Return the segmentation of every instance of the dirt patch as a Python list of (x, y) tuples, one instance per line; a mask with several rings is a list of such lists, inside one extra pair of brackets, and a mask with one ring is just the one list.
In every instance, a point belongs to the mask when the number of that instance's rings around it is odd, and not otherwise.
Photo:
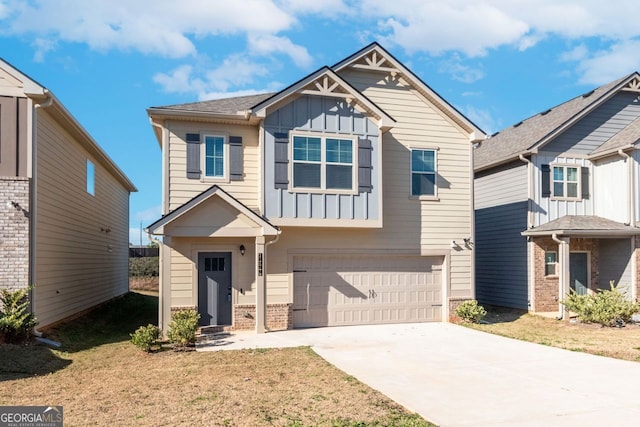
[(129, 286), (131, 291), (139, 291), (154, 292), (158, 292), (159, 288), (159, 276), (150, 276), (148, 277), (129, 277)]
[(629, 324), (621, 328), (611, 328), (593, 324), (573, 323), (565, 320), (561, 321), (540, 316), (528, 314), (522, 311), (505, 309), (488, 309), (488, 313), (484, 320), (485, 324), (467, 325), (479, 330), (509, 337), (570, 350), (583, 352), (633, 361), (640, 361), (640, 326), (635, 324)]

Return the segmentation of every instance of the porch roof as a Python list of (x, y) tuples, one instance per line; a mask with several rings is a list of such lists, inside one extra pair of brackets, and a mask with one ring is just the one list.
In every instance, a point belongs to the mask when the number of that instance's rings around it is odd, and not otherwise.
[[(217, 199), (223, 204), (219, 206), (225, 210), (230, 210), (245, 218), (244, 223), (253, 224), (249, 227), (243, 226), (240, 228), (232, 226), (227, 228), (224, 224), (216, 224), (218, 229), (226, 228), (226, 232), (220, 233), (219, 230), (216, 234), (231, 237), (232, 235), (243, 236), (258, 233), (258, 235), (271, 236), (279, 235), (280, 231), (278, 227), (273, 225), (265, 218), (259, 215), (251, 209), (225, 191), (216, 184), (188, 201), (145, 228), (146, 232), (156, 235), (165, 235), (165, 227), (177, 222), (178, 218), (187, 218), (187, 214), (196, 211), (199, 206), (204, 206), (205, 203)], [(199, 230), (191, 230), (190, 234), (195, 232), (194, 236), (201, 236), (210, 235), (207, 229), (207, 233), (203, 234), (204, 230), (201, 226)], [(207, 217), (215, 218), (214, 214)], [(210, 209), (212, 205), (208, 205)]]
[(577, 237), (581, 236), (605, 238), (608, 237), (622, 237), (627, 236), (640, 235), (640, 228), (632, 226), (597, 216), (573, 215), (567, 215), (542, 225), (522, 232), (522, 236), (550, 236), (553, 234), (560, 236), (573, 236)]

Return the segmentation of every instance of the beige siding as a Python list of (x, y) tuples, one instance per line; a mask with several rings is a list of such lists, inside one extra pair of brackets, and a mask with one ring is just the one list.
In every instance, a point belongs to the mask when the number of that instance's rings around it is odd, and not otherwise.
[[(182, 122), (172, 122), (167, 126), (169, 130), (169, 172), (168, 176), (169, 194), (168, 208), (170, 212), (215, 184), (217, 184), (250, 208), (257, 210), (259, 205), (259, 161), (258, 128), (253, 126), (222, 125)], [(185, 137), (186, 133), (199, 133), (221, 134), (229, 136), (241, 136), (243, 140), (244, 179), (240, 181), (230, 181), (191, 179), (186, 178), (186, 148)]]
[[(35, 225), (36, 238), (35, 253), (36, 275), (35, 302), (37, 315), (41, 325), (49, 324), (122, 294), (128, 292), (128, 224), (129, 192), (93, 158), (63, 129), (42, 109), (38, 114), (37, 137), (37, 199)], [(88, 158), (95, 164), (95, 197), (86, 192), (86, 162)]]

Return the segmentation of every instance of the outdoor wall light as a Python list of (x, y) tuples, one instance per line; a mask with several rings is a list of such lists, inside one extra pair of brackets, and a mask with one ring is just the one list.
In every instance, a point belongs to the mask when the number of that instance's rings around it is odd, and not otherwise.
[(458, 245), (455, 240), (452, 240), (450, 245), (452, 249), (454, 249), (458, 248)]
[(239, 248), (241, 255), (242, 256), (244, 256), (246, 251), (245, 247), (242, 243)]

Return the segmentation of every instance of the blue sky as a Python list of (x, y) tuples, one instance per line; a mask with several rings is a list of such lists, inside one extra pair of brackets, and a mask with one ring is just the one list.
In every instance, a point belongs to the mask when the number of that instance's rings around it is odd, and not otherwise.
[(145, 111), (147, 107), (279, 90), (324, 65), (332, 65), (371, 42), (378, 41), (448, 101), (487, 132), (492, 133), (593, 88), (640, 69), (640, 26), (637, 22), (637, 0), (433, 0), (208, 0), (0, 0), (0, 56), (51, 90), (140, 189), (131, 196), (131, 243), (140, 243), (139, 225), (145, 226), (159, 217), (161, 198), (161, 155)]

